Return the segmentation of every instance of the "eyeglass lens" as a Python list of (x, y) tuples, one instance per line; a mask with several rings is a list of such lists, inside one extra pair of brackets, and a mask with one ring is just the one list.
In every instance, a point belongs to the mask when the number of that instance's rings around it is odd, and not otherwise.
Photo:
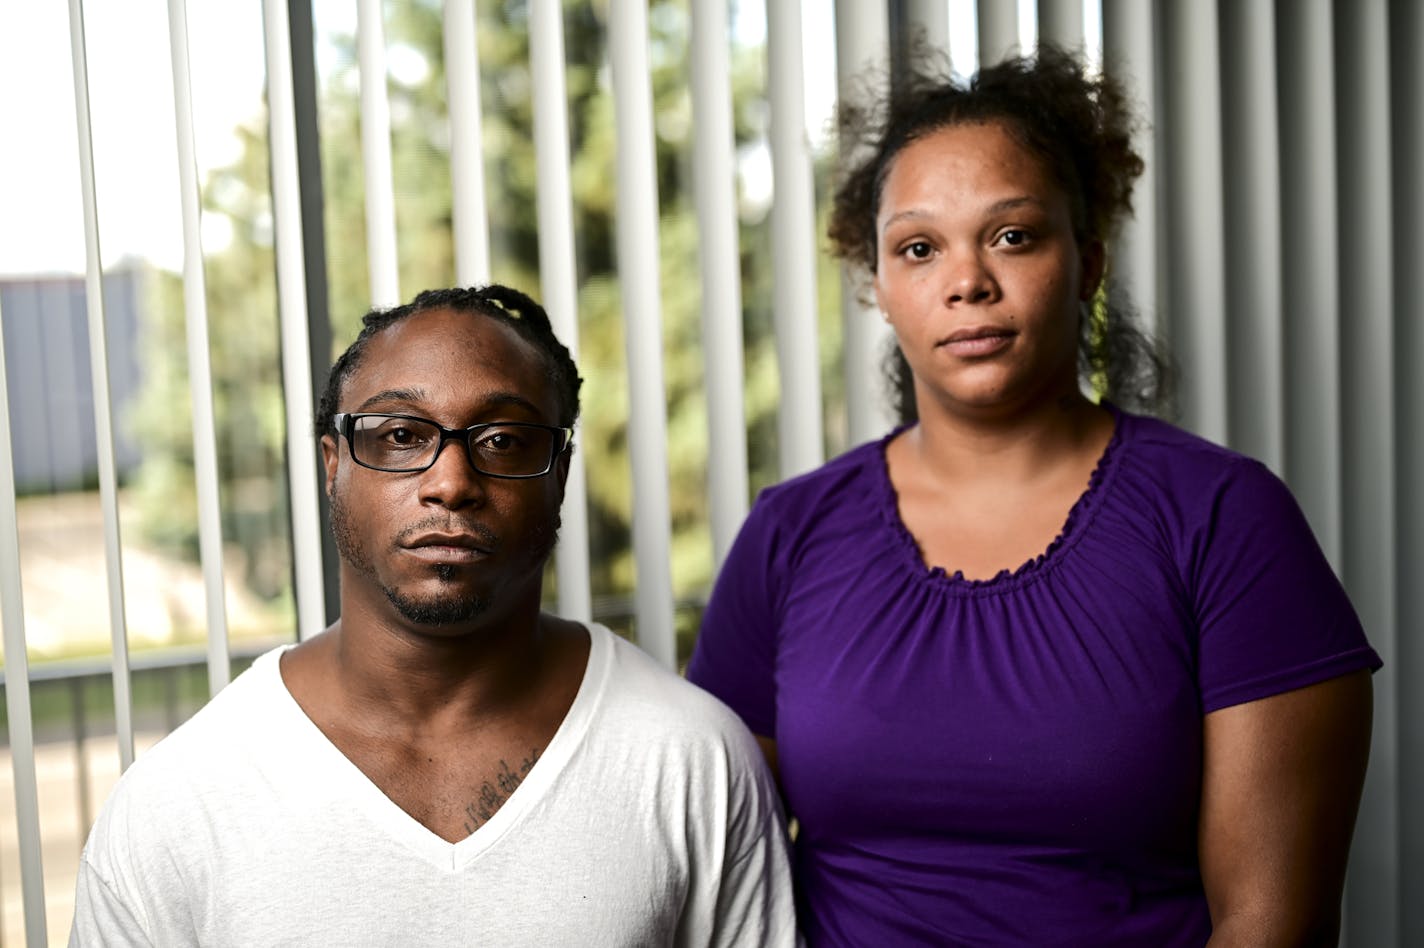
[[(431, 423), (405, 417), (363, 416), (355, 419), (351, 442), (354, 456), (363, 463), (390, 471), (416, 471), (431, 466), (441, 443), (440, 428)], [(468, 436), (471, 459), (476, 469), (489, 474), (509, 476), (531, 476), (546, 472), (554, 455), (555, 442), (560, 436), (558, 431), (535, 426), (511, 423), (481, 427)]]

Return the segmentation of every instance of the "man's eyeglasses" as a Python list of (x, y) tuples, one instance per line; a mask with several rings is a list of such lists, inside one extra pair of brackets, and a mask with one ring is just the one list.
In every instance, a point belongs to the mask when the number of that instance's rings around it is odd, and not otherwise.
[(347, 439), (353, 459), (362, 466), (383, 472), (412, 473), (427, 470), (434, 464), (446, 442), (452, 440), (463, 444), (472, 467), (480, 473), (500, 478), (532, 478), (547, 474), (572, 437), (572, 429), (521, 422), (496, 422), (479, 424), (463, 429), (450, 429), (418, 416), (369, 413), (338, 413), (333, 418), (334, 429)]

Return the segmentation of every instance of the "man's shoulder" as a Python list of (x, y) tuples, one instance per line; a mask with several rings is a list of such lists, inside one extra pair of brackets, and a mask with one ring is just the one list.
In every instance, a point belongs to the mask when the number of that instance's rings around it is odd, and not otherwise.
[(271, 744), (272, 727), (268, 723), (281, 708), (274, 708), (281, 683), (276, 666), (279, 649), (260, 656), (252, 667), (228, 684), (198, 712), (134, 761), (120, 778), (91, 831), (84, 852), (85, 861), (104, 878), (111, 881), (127, 873), (163, 874), (197, 857), (215, 817), (250, 796), (246, 790), (262, 779), (258, 758), (263, 747)]
[(116, 797), (139, 795), (147, 798), (164, 795), (165, 789), (182, 793), (195, 781), (222, 781), (227, 769), (247, 766), (241, 760), (254, 741), (260, 742), (265, 720), (279, 711), (280, 683), (277, 663), (282, 646), (261, 655), (252, 665), (221, 690), (190, 718), (136, 759), (122, 777), (115, 793)]
[(604, 714), (637, 721), (649, 739), (697, 737), (717, 743), (741, 743), (750, 736), (741, 720), (720, 700), (669, 669), (634, 644), (610, 632), (606, 632), (611, 646), (610, 664), (602, 702)]

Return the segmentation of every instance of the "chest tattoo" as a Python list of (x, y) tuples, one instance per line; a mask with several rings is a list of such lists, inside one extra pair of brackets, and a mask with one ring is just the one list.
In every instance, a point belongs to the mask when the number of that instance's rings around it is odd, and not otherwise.
[(490, 819), (522, 782), (539, 759), (540, 751), (535, 749), (514, 768), (504, 759), (499, 760), (499, 769), (492, 779), (485, 780), (476, 793), (474, 800), (466, 805), (464, 827), (471, 834)]

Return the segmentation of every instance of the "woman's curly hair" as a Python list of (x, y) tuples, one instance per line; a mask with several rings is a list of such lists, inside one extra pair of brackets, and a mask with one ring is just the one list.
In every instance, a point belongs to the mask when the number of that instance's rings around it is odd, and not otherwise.
[[(1132, 209), (1132, 188), (1145, 166), (1131, 144), (1137, 123), (1122, 85), (1108, 74), (1092, 75), (1080, 58), (1050, 44), (1041, 44), (1033, 56), (1014, 56), (982, 69), (968, 81), (955, 77), (944, 62), (920, 51), (912, 67), (896, 75), (892, 88), (865, 86), (858, 103), (841, 103), (838, 114), (843, 163), (827, 230), (835, 253), (868, 276), (875, 274), (877, 259), (876, 219), (886, 178), (899, 152), (913, 141), (952, 125), (999, 123), (1036, 157), (1068, 198), (1075, 234), (1080, 243), (1096, 241), (1109, 244)], [(1100, 293), (1080, 331), (1080, 369), (1105, 396), (1126, 407), (1161, 411), (1167, 402), (1166, 362), (1156, 343), (1139, 331), (1130, 311)], [(912, 379), (897, 347), (890, 369), (902, 419), (915, 418)]]

